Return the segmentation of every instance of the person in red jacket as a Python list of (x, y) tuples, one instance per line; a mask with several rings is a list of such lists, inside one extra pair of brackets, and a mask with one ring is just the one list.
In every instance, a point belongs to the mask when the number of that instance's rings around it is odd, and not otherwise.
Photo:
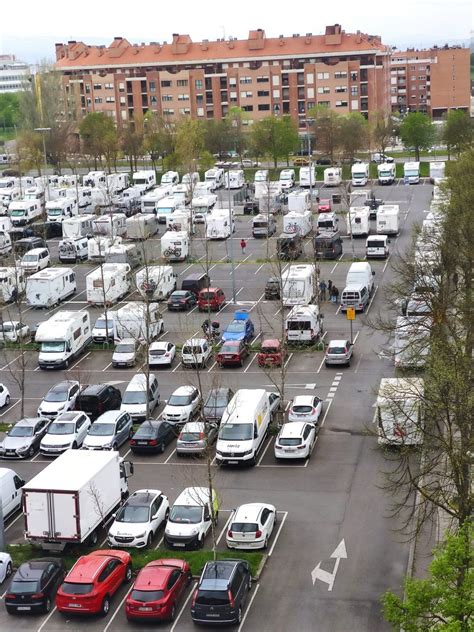
[(240, 242), (240, 243), (242, 254), (245, 254), (246, 248), (246, 241), (242, 238)]

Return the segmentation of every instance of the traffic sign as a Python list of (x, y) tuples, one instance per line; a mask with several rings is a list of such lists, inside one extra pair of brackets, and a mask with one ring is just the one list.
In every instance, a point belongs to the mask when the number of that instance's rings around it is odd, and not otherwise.
[(346, 318), (351, 321), (355, 320), (356, 316), (355, 308), (353, 307), (348, 307), (346, 311)]

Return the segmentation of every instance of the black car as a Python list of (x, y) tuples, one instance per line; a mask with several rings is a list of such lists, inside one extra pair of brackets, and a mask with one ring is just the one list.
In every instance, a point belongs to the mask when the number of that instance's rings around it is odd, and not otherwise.
[(264, 292), (265, 292), (264, 296), (266, 300), (276, 300), (280, 299), (281, 293), (281, 280), (277, 277), (270, 277), (266, 283)]
[(168, 310), (186, 310), (191, 308), (195, 306), (197, 302), (196, 296), (193, 292), (184, 290), (175, 290), (170, 296), (167, 302)]
[(277, 257), (282, 260), (294, 260), (299, 258), (304, 252), (304, 246), (302, 236), (296, 233), (281, 233), (277, 240)]
[(130, 441), (130, 447), (133, 453), (154, 452), (164, 452), (166, 446), (176, 438), (175, 428), (167, 422), (150, 419), (143, 422), (139, 428), (132, 437)]
[(63, 561), (59, 558), (38, 558), (22, 564), (15, 573), (5, 597), (5, 606), (8, 614), (13, 614), (29, 612), (49, 612), (54, 602), (55, 595), (64, 578), (66, 573)]
[(242, 622), (243, 605), (251, 588), (252, 580), (249, 566), (246, 561), (229, 559), (207, 562), (200, 578), (193, 600), (191, 611), (193, 622), (200, 624), (238, 624)]
[(33, 249), (40, 248), (48, 248), (48, 247), (44, 239), (39, 237), (25, 237), (14, 242), (13, 250), (16, 256), (21, 257), (27, 252)]
[(227, 406), (235, 394), (232, 389), (225, 387), (217, 388), (211, 389), (204, 403), (202, 414), (206, 421), (213, 421), (220, 423), (224, 412)]
[(121, 405), (122, 399), (120, 391), (113, 386), (106, 384), (86, 385), (80, 392), (75, 403), (75, 410), (80, 410), (87, 414), (92, 421), (98, 418), (100, 415), (109, 410), (119, 410)]
[(316, 164), (321, 165), (331, 165), (331, 159), (328, 157), (323, 157), (325, 156), (321, 157), (316, 160)]
[(244, 215), (254, 215), (259, 214), (260, 210), (259, 203), (253, 200), (249, 200), (245, 202), (243, 210)]

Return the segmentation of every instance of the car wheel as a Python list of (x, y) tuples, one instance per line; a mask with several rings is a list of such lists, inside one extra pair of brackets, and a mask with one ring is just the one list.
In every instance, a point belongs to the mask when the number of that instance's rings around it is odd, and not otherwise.
[(240, 605), (239, 608), (237, 618), (237, 623), (240, 624), (242, 620), (242, 608)]
[[(263, 548), (265, 551), (268, 547), (268, 535), (265, 539), (263, 546)], [(249, 584), (249, 591), (250, 589), (250, 582)]]
[(44, 611), (45, 613), (49, 613), (51, 609), (51, 599), (48, 597), (47, 596), (44, 606)]
[(154, 533), (150, 532), (147, 539), (147, 546), (149, 549), (152, 545), (153, 539), (153, 534)]
[(173, 604), (170, 615), (170, 619), (172, 622), (175, 618), (176, 612), (176, 606), (177, 605)]
[(128, 438), (131, 439), (133, 436), (134, 432), (133, 427), (132, 427), (129, 432)]
[(5, 404), (3, 405), (8, 406), (10, 403), (10, 397), (8, 394), (5, 399)]
[(114, 451), (118, 451), (118, 444), (115, 442), (112, 446), (112, 450)]
[(165, 452), (165, 444), (163, 441), (160, 446), (159, 451), (161, 454)]
[(67, 370), (69, 366), (69, 361), (67, 358), (64, 362), (64, 369)]
[(94, 530), (90, 535), (89, 538), (89, 546), (93, 547), (96, 546), (96, 545), (98, 541), (98, 536), (97, 531)]
[(252, 587), (252, 578), (250, 575), (248, 583), (248, 591), (249, 593)]
[(12, 564), (10, 561), (7, 565), (5, 576), (5, 578), (8, 578), (12, 573)]
[(106, 597), (105, 597), (102, 603), (100, 612), (101, 616), (105, 617), (108, 613), (110, 609), (110, 601), (108, 596)]
[(200, 535), (197, 542), (197, 547), (198, 549), (202, 549), (204, 545), (204, 539), (203, 535)]
[[(131, 581), (132, 577), (132, 567), (131, 565), (127, 565), (124, 581), (124, 583), (128, 583)], [(153, 535), (151, 534), (150, 534), (151, 536)]]
[(35, 453), (35, 449), (34, 446), (31, 446), (28, 451), (28, 457), (33, 457)]
[(78, 446), (76, 442), (74, 442), (72, 446), (72, 448), (73, 450), (78, 449)]

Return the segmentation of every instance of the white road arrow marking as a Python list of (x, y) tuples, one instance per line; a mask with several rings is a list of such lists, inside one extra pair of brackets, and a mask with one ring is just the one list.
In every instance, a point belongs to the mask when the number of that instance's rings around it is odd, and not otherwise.
[(347, 553), (344, 539), (343, 538), (330, 557), (336, 560), (332, 573), (320, 568), (321, 562), (318, 563), (311, 573), (313, 586), (318, 579), (328, 585), (328, 591), (332, 591), (335, 580), (341, 559), (347, 559)]

